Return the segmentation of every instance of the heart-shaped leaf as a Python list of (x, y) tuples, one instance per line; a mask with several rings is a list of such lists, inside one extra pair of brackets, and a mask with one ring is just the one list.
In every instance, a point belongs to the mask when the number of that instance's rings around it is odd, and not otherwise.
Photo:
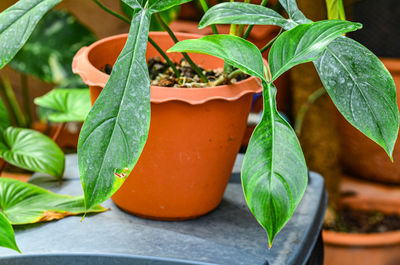
[(9, 114), (5, 105), (1, 98), (0, 99), (0, 134), (6, 129), (10, 126), (11, 126), (11, 121), (9, 115)]
[(308, 24), (300, 25), (290, 30), (283, 33), (274, 43), (270, 50), (269, 57), (270, 68), (272, 76), (272, 80), (274, 80), (282, 74), (294, 66), (303, 63), (312, 61), (317, 59), (331, 42), (342, 34), (361, 28), (361, 24), (347, 21), (337, 20), (324, 20)]
[(20, 252), (15, 240), (15, 236), (13, 228), (9, 221), (7, 219), (1, 211), (0, 213), (0, 247), (3, 247), (12, 249), (16, 251)]
[(253, 133), (248, 146), (243, 163), (241, 175), (243, 188), (247, 203), (250, 209), (258, 221), (264, 228), (267, 231), (270, 248), (276, 235), (284, 226), (289, 220), (300, 201), (305, 191), (307, 184), (307, 168), (301, 148), (295, 133), (289, 124), (280, 115), (276, 109), (275, 98), (272, 93), (274, 88), (263, 82), (264, 90), (263, 94), (264, 98), (264, 110), (261, 122), (257, 126)]
[(45, 173), (53, 176), (57, 178), (61, 178), (63, 174), (65, 162), (64, 154), (57, 144), (48, 137), (34, 130), (10, 127), (8, 127), (3, 133), (3, 141), (0, 141), (0, 158), (2, 158), (9, 163), (18, 167), (37, 172)]
[(99, 205), (91, 207), (86, 211), (84, 204), (84, 200), (83, 196), (73, 196), (56, 194), (35, 185), (8, 178), (0, 178), (0, 207), (2, 212), (12, 225), (18, 225), (35, 223), (61, 219), (67, 216), (76, 215), (88, 212), (104, 212), (106, 209)]
[(380, 60), (369, 50), (357, 42), (345, 37), (340, 37), (331, 43), (323, 54), (315, 63), (316, 68), (323, 84), (337, 108), (348, 121), (368, 137), (383, 147), (390, 157), (392, 157), (393, 148), (396, 141), (399, 127), (399, 113), (396, 98), (396, 88), (393, 80), (390, 74)]
[(49, 112), (46, 119), (51, 122), (63, 122), (84, 121), (86, 117), (90, 111), (91, 107), (90, 94), (89, 89), (54, 89), (42, 97), (35, 98), (34, 103), (39, 106), (48, 109), (52, 110), (52, 112)]
[(214, 6), (208, 10), (201, 20), (199, 24), (200, 29), (213, 24), (235, 24), (258, 25), (276, 25), (282, 27), (287, 30), (292, 28), (298, 24), (286, 19), (279, 14), (273, 10), (263, 6), (239, 2), (226, 2)]
[(136, 163), (146, 142), (150, 123), (150, 84), (146, 58), (147, 39), (150, 22), (150, 12), (146, 9), (136, 14), (133, 18), (129, 35), (126, 44), (119, 57), (114, 67), (109, 80), (96, 101), (82, 128), (78, 145), (79, 170), (86, 201), (86, 207), (90, 208), (94, 205), (102, 202), (111, 196), (122, 184)]
[(62, 1), (63, 0), (19, 0), (18, 2), (1, 13), (0, 14), (0, 69), (13, 59), (13, 58), (26, 42), (33, 31), (38, 22), (49, 10)]
[(279, 0), (279, 2), (282, 6), (287, 12), (289, 16), (290, 19), (299, 24), (307, 24), (312, 22), (312, 21), (305, 17), (303, 13), (299, 10), (297, 5), (296, 0)]
[(240, 69), (247, 74), (255, 76), (261, 79), (264, 79), (263, 68), (264, 66), (262, 56), (258, 48), (254, 44), (236, 36), (219, 34), (221, 35), (213, 35), (207, 36), (197, 39), (184, 40), (177, 43), (171, 48), (167, 52), (186, 52), (199, 53), (211, 55), (222, 59), (229, 64)]
[(78, 21), (76, 17), (65, 11), (56, 10), (48, 12), (38, 24), (27, 42), (10, 63), (11, 67), (25, 74), (32, 75), (41, 80), (48, 82), (59, 84), (63, 83), (75, 76), (72, 72), (71, 66), (73, 57), (82, 46), (87, 46), (97, 40), (93, 32)]

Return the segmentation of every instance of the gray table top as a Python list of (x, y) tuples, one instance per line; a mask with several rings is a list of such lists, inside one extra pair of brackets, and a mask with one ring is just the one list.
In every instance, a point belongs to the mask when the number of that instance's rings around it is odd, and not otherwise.
[[(294, 264), (304, 264), (310, 254), (321, 228), (324, 209), (326, 201), (323, 180), (318, 174), (310, 173), (310, 180), (306, 193), (292, 218), (283, 230), (277, 235), (272, 248), (268, 250), (267, 235), (251, 214), (247, 207), (243, 195), (241, 185), (237, 182), (238, 170), (242, 157), (239, 156), (232, 175), (233, 182), (229, 183), (222, 202), (215, 211), (195, 220), (171, 222), (147, 220), (133, 216), (122, 211), (110, 200), (106, 201), (103, 206), (111, 210), (104, 213), (88, 216), (81, 223), (81, 217), (73, 216), (57, 221), (20, 227), (16, 227), (16, 239), (19, 246), (24, 255), (32, 254), (73, 253), (99, 253), (126, 254), (161, 257), (207, 262), (214, 264), (261, 264), (285, 265)], [(42, 174), (35, 174), (29, 182), (33, 183), (61, 194), (80, 195), (82, 191), (78, 173), (77, 155), (68, 155), (66, 161), (65, 181), (61, 184)], [(16, 253), (8, 249), (0, 248), (0, 256), (16, 255)]]

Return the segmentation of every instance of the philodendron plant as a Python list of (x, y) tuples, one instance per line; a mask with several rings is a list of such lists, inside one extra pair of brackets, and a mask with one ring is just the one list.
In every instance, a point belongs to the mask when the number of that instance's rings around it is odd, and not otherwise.
[[(335, 20), (313, 22), (305, 17), (298, 9), (295, 0), (282, 0), (278, 1), (288, 13), (289, 19), (264, 6), (268, 2), (264, 0), (260, 5), (236, 2), (222, 3), (210, 8), (199, 24), (201, 28), (211, 25), (217, 34), (215, 24), (232, 24), (230, 35), (212, 35), (197, 39), (178, 42), (169, 52), (183, 52), (186, 59), (188, 52), (209, 54), (224, 59), (226, 76), (232, 71), (241, 71), (260, 79), (263, 87), (264, 109), (262, 119), (252, 135), (245, 157), (242, 169), (242, 182), (246, 199), (252, 213), (267, 232), (270, 247), (276, 235), (289, 220), (305, 191), (307, 184), (307, 169), (300, 145), (292, 128), (280, 115), (276, 109), (274, 81), (282, 74), (297, 64), (313, 62), (327, 91), (338, 109), (350, 123), (385, 149), (390, 157), (397, 137), (399, 122), (395, 85), (389, 73), (375, 55), (360, 44), (342, 35), (361, 28), (360, 24), (347, 21)], [(113, 68), (110, 78), (88, 116), (81, 131), (78, 149), (79, 167), (87, 210), (107, 199), (120, 187), (135, 165), (146, 143), (150, 121), (150, 83), (145, 54), (148, 41), (157, 48), (157, 44), (148, 37), (151, 16), (163, 11), (191, 0), (123, 0), (133, 11), (131, 20), (111, 12), (132, 24), (126, 44)], [(15, 54), (27, 39), (35, 24), (44, 13), (62, 0), (21, 0), (0, 15), (0, 67), (4, 66)], [(246, 39), (253, 26), (257, 25), (279, 25), (283, 32), (261, 50), (271, 47), (267, 65), (263, 62), (261, 51)], [(208, 9), (205, 2), (201, 0), (204, 10)], [(249, 25), (243, 34), (244, 25)]]

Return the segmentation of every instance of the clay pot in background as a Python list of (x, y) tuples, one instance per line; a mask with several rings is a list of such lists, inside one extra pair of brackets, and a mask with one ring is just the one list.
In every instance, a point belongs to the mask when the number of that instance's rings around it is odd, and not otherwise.
[[(230, 176), (234, 162), (243, 137), (254, 93), (260, 92), (261, 88), (256, 79), (253, 77), (233, 85), (204, 88), (181, 88), (151, 87), (151, 117), (149, 137), (137, 164), (121, 188), (113, 197), (114, 202), (123, 209), (133, 214), (153, 219), (174, 220), (189, 219), (205, 214), (219, 205)], [(73, 68), (90, 87), (93, 102), (95, 100), (110, 77), (99, 70), (106, 64), (114, 64), (125, 43), (127, 35), (119, 35), (98, 41), (88, 48), (84, 48), (75, 56)], [(198, 64), (207, 69), (219, 68), (223, 66), (223, 61), (214, 57), (192, 53), (191, 58)], [(165, 50), (173, 46), (173, 42), (165, 32), (153, 32), (149, 35)], [(177, 33), (177, 37), (182, 40), (202, 37), (200, 35)], [(159, 55), (152, 46), (148, 44), (147, 59)], [(171, 59), (177, 61), (181, 59), (181, 53), (172, 53)]]
[[(352, 126), (338, 113), (338, 129), (340, 134), (341, 148), (341, 163), (345, 172), (354, 176), (377, 181), (396, 184), (400, 184), (400, 144), (398, 138), (393, 153), (394, 162), (392, 163), (390, 159), (383, 149)], [(381, 59), (393, 77), (397, 88), (397, 102), (400, 106), (400, 59)]]

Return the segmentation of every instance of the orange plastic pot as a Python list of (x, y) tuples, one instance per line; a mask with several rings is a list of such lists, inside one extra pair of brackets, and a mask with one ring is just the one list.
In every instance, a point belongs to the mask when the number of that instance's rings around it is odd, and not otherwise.
[[(151, 86), (151, 118), (149, 136), (143, 151), (135, 167), (126, 181), (112, 199), (119, 207), (133, 214), (153, 219), (174, 220), (188, 219), (203, 215), (217, 207), (221, 200), (229, 179), (245, 130), (253, 95), (262, 91), (258, 81), (253, 77), (233, 85), (204, 88), (172, 88)], [(126, 41), (127, 35), (119, 35), (98, 41), (88, 48), (81, 49), (74, 59), (73, 68), (90, 87), (93, 103), (106, 83), (109, 76), (99, 71), (106, 64), (114, 64)], [(223, 67), (223, 61), (207, 55), (191, 54), (192, 59), (205, 69), (213, 69)], [(153, 32), (149, 35), (165, 50), (173, 46), (172, 40), (165, 33)], [(178, 40), (200, 38), (200, 35), (177, 33)], [(152, 46), (148, 44), (147, 59), (159, 55)], [(170, 58), (176, 61), (181, 60), (181, 54), (173, 53)]]
[[(392, 162), (383, 149), (352, 126), (340, 115), (338, 115), (338, 128), (340, 136), (341, 146), (341, 163), (344, 169), (348, 174), (366, 179), (382, 182), (400, 184), (400, 142), (398, 137), (393, 153), (394, 162)], [(400, 59), (381, 59), (393, 77), (397, 88), (397, 102), (400, 106)]]
[[(394, 231), (381, 233), (363, 234), (359, 234), (341, 233), (323, 230), (324, 250), (324, 265), (396, 265), (400, 264), (400, 231)], [(384, 205), (385, 207), (381, 209), (374, 201), (374, 199), (356, 198), (351, 201), (350, 206), (356, 209), (369, 210), (379, 210), (388, 213), (387, 208), (397, 209), (390, 212), (400, 214), (400, 202), (396, 201), (388, 202), (391, 206)]]

